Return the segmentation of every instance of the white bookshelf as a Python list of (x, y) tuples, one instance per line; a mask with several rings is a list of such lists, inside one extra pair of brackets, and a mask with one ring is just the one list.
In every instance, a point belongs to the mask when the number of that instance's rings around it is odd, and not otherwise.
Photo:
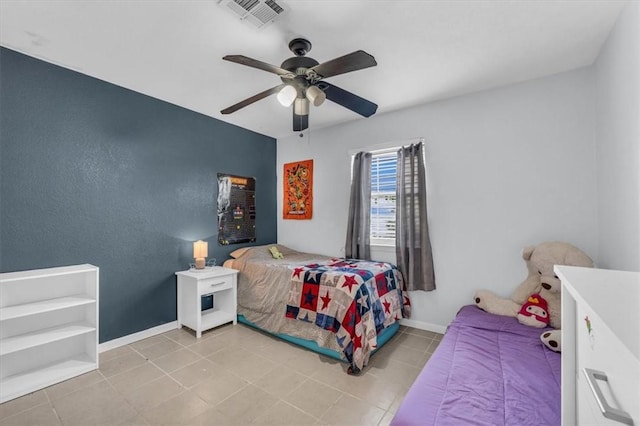
[(98, 324), (99, 268), (92, 265), (85, 264), (63, 267), (5, 273), (0, 273), (0, 403), (10, 400), (98, 368)]

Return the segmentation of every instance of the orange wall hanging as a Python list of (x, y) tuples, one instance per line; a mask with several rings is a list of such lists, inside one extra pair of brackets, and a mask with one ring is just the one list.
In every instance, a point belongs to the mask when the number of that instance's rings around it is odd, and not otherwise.
[(284, 164), (283, 182), (284, 186), (283, 219), (296, 219), (300, 220), (312, 218), (312, 203), (313, 199), (312, 195), (313, 179), (313, 160), (300, 161)]

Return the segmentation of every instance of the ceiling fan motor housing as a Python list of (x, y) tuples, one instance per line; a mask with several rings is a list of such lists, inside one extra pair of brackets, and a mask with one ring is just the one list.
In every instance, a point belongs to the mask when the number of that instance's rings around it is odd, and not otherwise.
[(315, 59), (307, 57), (292, 57), (287, 59), (281, 64), (281, 68), (290, 71), (295, 74), (299, 73), (295, 70), (302, 69), (307, 69), (315, 66), (319, 64)]
[(293, 86), (297, 89), (299, 98), (304, 98), (306, 89), (310, 84), (307, 78), (307, 70), (319, 64), (316, 60), (308, 57), (298, 56), (286, 59), (280, 67), (291, 72), (296, 76), (293, 79), (288, 76), (280, 76), (283, 83)]

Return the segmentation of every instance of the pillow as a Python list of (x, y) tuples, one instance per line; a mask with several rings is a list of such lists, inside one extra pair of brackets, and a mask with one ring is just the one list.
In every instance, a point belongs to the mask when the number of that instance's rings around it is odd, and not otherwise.
[(242, 248), (237, 249), (229, 254), (229, 255), (235, 259), (236, 259), (240, 257), (248, 250), (253, 247), (244, 247)]

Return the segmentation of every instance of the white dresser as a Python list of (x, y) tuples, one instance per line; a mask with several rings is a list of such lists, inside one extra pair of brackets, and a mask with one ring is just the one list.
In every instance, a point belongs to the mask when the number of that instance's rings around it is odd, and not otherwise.
[(640, 426), (640, 273), (565, 266), (556, 266), (554, 270), (562, 282), (562, 425), (616, 425), (627, 424)]

